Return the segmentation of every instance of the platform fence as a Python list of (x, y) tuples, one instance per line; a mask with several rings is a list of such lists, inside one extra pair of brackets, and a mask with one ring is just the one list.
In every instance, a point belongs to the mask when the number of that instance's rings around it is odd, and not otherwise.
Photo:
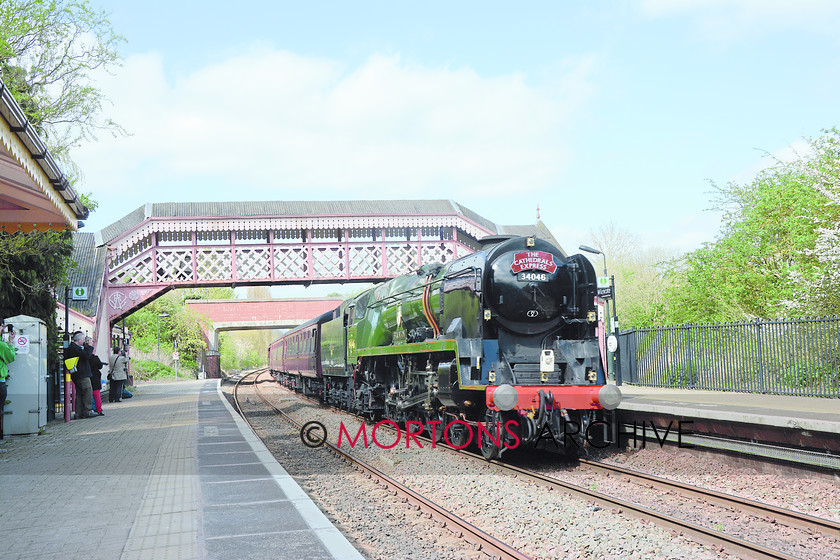
[(840, 316), (811, 318), (766, 320), (710, 324), (690, 324), (674, 326), (635, 328), (621, 333), (619, 355), (623, 381), (643, 386), (685, 388), (826, 397), (840, 397)]

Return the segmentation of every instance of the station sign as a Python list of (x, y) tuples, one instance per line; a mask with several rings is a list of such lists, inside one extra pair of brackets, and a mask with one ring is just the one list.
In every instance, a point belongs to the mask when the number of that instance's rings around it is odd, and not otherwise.
[(88, 292), (87, 294), (88, 288), (85, 286), (78, 286), (72, 288), (72, 300), (77, 301), (84, 301), (88, 300)]
[(610, 278), (606, 276), (602, 276), (597, 278), (597, 296), (601, 299), (613, 299), (613, 293)]

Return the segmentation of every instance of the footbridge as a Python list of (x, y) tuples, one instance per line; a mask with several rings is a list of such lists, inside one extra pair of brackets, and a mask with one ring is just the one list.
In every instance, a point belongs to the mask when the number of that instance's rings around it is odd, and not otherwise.
[(478, 240), (488, 235), (506, 234), (535, 235), (556, 242), (544, 225), (500, 226), (451, 200), (402, 201), (229, 202), (163, 203), (147, 204), (93, 235), (78, 234), (75, 261), (87, 261), (81, 273), (89, 285), (91, 299), (86, 311), (95, 318), (94, 336), (98, 352), (107, 352), (111, 326), (172, 288), (365, 282), (379, 281), (412, 271), (425, 263), (447, 262), (472, 253), (479, 247)]

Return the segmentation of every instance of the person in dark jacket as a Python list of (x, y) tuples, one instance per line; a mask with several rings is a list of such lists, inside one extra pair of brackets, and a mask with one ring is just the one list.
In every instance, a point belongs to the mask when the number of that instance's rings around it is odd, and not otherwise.
[(92, 402), (92, 414), (100, 416), (105, 415), (102, 409), (101, 390), (101, 370), (104, 364), (98, 356), (94, 354), (94, 350), (91, 337), (85, 337), (84, 348), (89, 357), (91, 370)]
[(92, 406), (92, 390), (90, 380), (92, 376), (90, 365), (90, 359), (88, 354), (84, 347), (84, 342), (85, 336), (83, 332), (79, 331), (73, 334), (72, 340), (64, 352), (64, 359), (74, 358), (78, 358), (75, 372), (71, 372), (71, 379), (73, 382), (76, 390), (75, 409), (77, 418), (81, 419), (91, 417), (90, 413)]

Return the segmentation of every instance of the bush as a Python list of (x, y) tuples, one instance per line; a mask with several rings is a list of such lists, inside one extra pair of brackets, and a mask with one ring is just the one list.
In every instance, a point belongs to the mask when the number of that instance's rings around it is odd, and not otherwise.
[(176, 370), (160, 363), (150, 360), (132, 361), (132, 370), (135, 380), (150, 380), (175, 379), (176, 375)]

